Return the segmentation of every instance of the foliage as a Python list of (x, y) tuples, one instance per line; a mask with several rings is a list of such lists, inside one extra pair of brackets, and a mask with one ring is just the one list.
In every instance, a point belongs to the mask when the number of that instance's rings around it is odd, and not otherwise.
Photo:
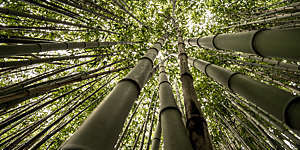
[[(177, 35), (170, 18), (172, 14), (172, 2), (165, 0), (135, 1), (131, 0), (124, 0), (123, 6), (133, 14), (142, 24), (125, 12), (111, 0), (79, 0), (77, 4), (90, 10), (91, 12), (68, 5), (61, 0), (32, 0), (48, 6), (54, 4), (63, 9), (78, 15), (77, 19), (34, 5), (28, 1), (7, 0), (0, 3), (0, 8), (7, 8), (21, 12), (88, 26), (94, 28), (91, 29), (18, 16), (0, 13), (0, 35), (9, 37), (37, 38), (53, 42), (62, 42), (71, 41), (75, 42), (110, 41), (130, 41), (138, 43), (127, 45), (117, 45), (108, 47), (52, 51), (0, 58), (1, 62), (28, 60), (42, 58), (47, 58), (55, 56), (90, 55), (117, 53), (113, 56), (104, 57), (99, 61), (94, 61), (56, 74), (30, 84), (33, 86), (69, 76), (90, 71), (120, 60), (124, 61), (101, 70), (101, 72), (129, 66), (134, 66), (152, 44), (166, 32), (170, 35), (160, 54), (160, 58), (168, 58), (166, 68), (171, 83), (178, 82), (180, 91), (181, 87), (178, 63), (177, 58), (169, 55), (177, 52)], [(289, 137), (280, 134), (280, 130), (247, 107), (247, 103), (243, 103), (232, 97), (228, 89), (223, 88), (214, 81), (195, 69), (191, 68), (198, 97), (205, 115), (215, 148), (220, 149), (229, 142), (228, 138), (235, 140), (230, 145), (239, 149), (244, 149), (244, 147), (226, 125), (216, 114), (216, 109), (237, 131), (251, 149), (263, 149), (267, 144), (258, 141), (265, 140), (278, 145), (282, 144), (275, 140), (271, 141), (272, 137), (267, 137), (248, 120), (246, 115), (234, 105), (232, 101), (236, 102), (248, 111), (255, 118), (268, 128), (271, 133), (281, 138), (293, 148), (293, 143), (289, 141)], [(287, 5), (288, 1), (268, 8), (267, 6), (281, 2), (278, 0), (258, 1), (236, 0), (191, 0), (189, 1), (177, 1), (175, 14), (185, 38), (191, 38), (222, 33), (235, 32), (276, 26), (276, 22), (265, 24), (252, 24), (248, 26), (232, 28), (226, 28), (234, 23), (246, 20), (250, 17), (255, 17), (255, 12), (261, 12), (258, 8), (271, 9)], [(69, 94), (31, 114), (23, 120), (8, 125), (5, 129), (12, 127), (8, 132), (2, 133), (1, 138), (10, 137), (55, 111), (59, 110), (38, 126), (27, 136), (22, 139), (19, 145), (23, 144), (43, 130), (70, 109), (72, 105), (87, 97), (107, 82), (109, 83), (93, 95), (79, 107), (48, 130), (43, 137), (66, 122), (90, 104), (87, 110), (83, 112), (43, 144), (39, 149), (56, 149), (73, 134), (92, 111), (121, 79), (130, 71), (127, 69), (122, 71), (99, 77), (100, 79), (76, 91)], [(241, 72), (265, 83), (292, 92), (292, 89), (300, 90), (298, 79), (291, 72), (244, 65), (233, 60), (239, 60), (245, 62), (255, 62), (262, 65), (269, 64), (251, 59), (235, 56), (222, 51), (217, 52), (196, 47), (186, 47), (187, 56), (205, 60), (228, 69)], [(84, 58), (80, 59), (44, 63), (18, 68), (2, 68), (1, 73), (0, 87), (5, 87), (43, 74), (47, 72), (93, 60), (96, 58)], [(155, 106), (158, 97), (154, 98), (152, 104), (150, 105), (152, 93), (157, 91), (157, 72), (146, 85), (140, 95), (139, 99), (135, 102), (129, 115), (131, 116), (140, 99), (142, 102), (122, 142), (120, 149), (132, 149), (136, 137), (146, 117), (149, 106)], [(2, 107), (1, 113), (19, 107), (24, 107), (0, 116), (0, 120), (4, 120), (17, 113), (25, 111), (34, 106), (38, 106), (69, 91), (96, 79), (92, 78), (63, 86), (36, 97), (27, 99), (7, 110)], [(258, 75), (257, 72), (263, 72), (265, 76), (269, 76), (292, 88), (284, 87), (275, 83), (272, 79), (267, 79), (262, 75)], [(146, 137), (144, 141), (148, 141), (150, 135), (154, 136), (154, 132), (150, 133), (150, 120), (147, 125)], [(155, 115), (153, 132), (155, 127), (159, 110), (149, 112), (150, 116)], [(3, 26), (25, 26), (29, 29), (8, 29)], [(114, 21), (100, 17), (97, 13), (118, 20)], [(100, 10), (95, 6), (99, 6), (110, 11), (110, 14)], [(14, 45), (18, 43), (1, 42), (0, 45)], [(259, 139), (254, 139), (249, 129), (255, 132)], [(31, 27), (44, 27), (50, 29), (35, 29)], [(99, 29), (115, 32), (118, 34), (104, 32)], [(283, 60), (288, 63), (298, 64), (289, 60)], [(236, 123), (239, 118), (244, 124)], [(93, 2), (92, 6), (87, 4), (88, 1)], [(287, 80), (294, 77), (295, 81)], [(111, 82), (112, 76), (117, 76)], [(69, 102), (69, 106), (63, 106)], [(173, 87), (174, 93), (177, 88)], [(4, 144), (1, 148), (8, 146)], [(154, 65), (158, 65), (157, 60)]]

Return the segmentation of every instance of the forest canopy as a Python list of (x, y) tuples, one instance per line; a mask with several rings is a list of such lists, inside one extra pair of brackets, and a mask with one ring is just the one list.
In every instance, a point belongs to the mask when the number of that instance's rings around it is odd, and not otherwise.
[(0, 3), (0, 149), (72, 149), (72, 142), (84, 147), (94, 139), (104, 149), (157, 149), (172, 149), (172, 141), (175, 147), (185, 142), (182, 146), (196, 150), (205, 149), (300, 149), (300, 102), (300, 62), (299, 29), (300, 1), (294, 0), (191, 0), (187, 1), (167, 0), (152, 0), (146, 1), (126, 0), (5, 0)]

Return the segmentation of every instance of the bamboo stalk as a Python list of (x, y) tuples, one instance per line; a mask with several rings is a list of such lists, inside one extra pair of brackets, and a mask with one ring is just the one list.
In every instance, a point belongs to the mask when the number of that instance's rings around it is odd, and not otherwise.
[(250, 53), (258, 55), (264, 57), (278, 57), (290, 59), (298, 61), (300, 58), (300, 52), (298, 51), (299, 47), (299, 38), (297, 38), (300, 33), (300, 28), (291, 28), (293, 29), (269, 30), (256, 30), (247, 32), (243, 32), (226, 34), (220, 34), (213, 36), (206, 36), (201, 38), (193, 39), (186, 40), (186, 43), (190, 43), (190, 45), (197, 46), (209, 49), (218, 50), (229, 50), (238, 51), (246, 53)]
[(110, 54), (92, 55), (88, 55), (70, 56), (55, 57), (47, 58), (43, 58), (31, 60), (18, 61), (14, 61), (0, 62), (0, 68), (11, 67), (19, 67), (31, 65), (41, 63), (47, 63), (55, 61), (59, 61), (68, 60), (84, 58), (97, 57), (114, 56), (115, 54), (116, 53), (112, 53)]
[(156, 56), (164, 43), (166, 37), (159, 39), (158, 43), (154, 44), (153, 48), (149, 49), (145, 55), (123, 80), (120, 81), (112, 91), (104, 100), (94, 111), (77, 131), (62, 147), (63, 150), (71, 149), (75, 149), (79, 147), (89, 149), (113, 149), (114, 146), (122, 129), (123, 125), (133, 103), (137, 98), (141, 89), (142, 89), (148, 79), (153, 66), (153, 62)]
[(211, 150), (213, 149), (211, 141), (207, 127), (207, 123), (205, 119), (195, 91), (193, 82), (193, 78), (189, 70), (188, 65), (187, 55), (185, 52), (185, 47), (181, 32), (178, 29), (178, 57), (180, 64), (179, 63), (180, 71), (180, 79), (182, 83), (182, 85), (184, 101), (186, 116), (186, 128), (187, 128), (192, 145), (195, 150)]
[(63, 50), (81, 48), (93, 48), (106, 46), (110, 46), (120, 44), (132, 44), (132, 42), (126, 42), (120, 41), (122, 42), (70, 42), (50, 43), (42, 43), (36, 44), (16, 45), (4, 45), (6, 46), (1, 45), (0, 48), (0, 56), (8, 56), (24, 54), (32, 53), (37, 52), (41, 52), (59, 50)]
[(170, 84), (166, 75), (164, 64), (160, 63), (159, 86), (160, 111), (160, 115), (162, 132), (164, 141), (164, 149), (177, 150), (192, 150), (193, 148), (188, 136), (181, 118), (181, 113), (176, 103), (172, 90), (171, 84)]
[(250, 101), (251, 101), (280, 120), (284, 122), (290, 127), (295, 130), (299, 130), (300, 128), (299, 116), (300, 112), (296, 112), (300, 110), (300, 97), (294, 96), (287, 92), (282, 90), (259, 82), (251, 79), (239, 73), (235, 73), (221, 67), (214, 65), (202, 60), (197, 60), (193, 58), (189, 58), (189, 63), (208, 76), (214, 79), (221, 84), (235, 92), (239, 94), (243, 97)]

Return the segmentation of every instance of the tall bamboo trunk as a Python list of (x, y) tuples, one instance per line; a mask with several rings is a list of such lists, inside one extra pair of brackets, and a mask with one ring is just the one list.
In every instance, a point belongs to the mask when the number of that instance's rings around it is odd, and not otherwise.
[[(69, 114), (72, 110), (78, 107), (80, 105), (76, 105), (79, 103), (77, 102), (73, 103), (73, 101), (76, 101), (79, 97), (80, 99), (81, 95), (85, 93), (91, 89), (95, 83), (90, 86), (84, 91), (76, 95), (73, 99), (68, 101), (63, 105), (61, 106), (57, 109), (51, 112), (51, 113), (44, 117), (38, 120), (26, 127), (27, 128), (23, 131), (22, 135), (15, 140), (7, 146), (6, 147), (6, 148), (11, 149), (15, 148), (17, 145), (19, 143), (26, 138), (26, 136), (30, 135), (32, 131), (36, 129), (37, 127), (48, 119), (56, 113), (60, 111), (70, 105), (72, 106), (68, 109)], [(89, 97), (95, 94), (95, 92), (93, 92)], [(86, 98), (85, 97), (83, 101), (85, 101), (88, 99)], [(65, 117), (61, 117), (58, 119), (62, 119)], [(49, 125), (48, 127), (45, 128), (49, 128)], [(76, 106), (78, 106), (77, 107), (73, 107)], [(56, 120), (55, 122), (57, 122)], [(51, 126), (50, 127), (51, 129)]]
[(295, 11), (297, 12), (293, 12), (282, 14), (276, 14), (264, 16), (262, 18), (256, 17), (251, 17), (251, 19), (257, 19), (253, 21), (250, 21), (244, 22), (244, 19), (243, 22), (238, 22), (236, 23), (220, 29), (222, 30), (232, 28), (246, 26), (246, 25), (261, 24), (268, 23), (276, 20), (277, 22), (277, 20), (286, 19), (298, 16), (300, 15), (300, 12), (299, 12)]
[(139, 95), (140, 90), (141, 90), (147, 81), (153, 67), (153, 62), (159, 51), (164, 43), (166, 36), (158, 40), (158, 43), (154, 44), (154, 47), (148, 50), (144, 57), (140, 59), (138, 63), (123, 80), (121, 80), (111, 92), (103, 101), (93, 112), (85, 121), (77, 131), (62, 147), (63, 150), (80, 148), (81, 149), (102, 149), (104, 150), (113, 148), (118, 138), (118, 136), (122, 129), (123, 125), (133, 103)]
[(255, 54), (264, 57), (280, 57), (284, 58), (291, 59), (298, 61), (300, 60), (300, 53), (299, 48), (300, 48), (299, 44), (300, 42), (299, 38), (300, 30), (299, 28), (291, 28), (293, 29), (271, 30), (258, 30), (254, 31), (244, 32), (225, 34), (221, 34), (194, 39), (190, 39), (185, 42), (189, 43), (194, 46), (196, 45), (204, 48), (218, 50), (231, 50)]
[[(282, 72), (282, 73), (286, 72), (287, 73), (291, 73), (288, 75), (292, 75), (290, 76), (295, 75), (293, 76), (298, 75), (296, 74), (300, 72), (294, 72), (298, 70), (292, 70), (288, 68), (280, 66), (274, 65), (260, 64), (252, 62), (246, 62), (244, 61), (231, 59), (230, 61), (232, 61), (234, 63), (238, 64), (238, 63), (250, 66), (252, 66), (264, 68), (271, 70), (275, 70), (275, 71), (277, 70)], [(226, 61), (225, 59), (224, 61)]]
[(257, 71), (257, 74), (263, 78), (260, 80), (264, 80), (266, 79), (270, 81), (272, 82), (270, 83), (276, 84), (285, 88), (292, 92), (296, 93), (296, 94), (300, 95), (300, 91), (298, 89), (291, 86), (285, 84), (279, 81), (275, 80), (272, 78), (264, 74), (263, 72)]
[[(252, 67), (252, 69), (254, 69), (253, 67), (255, 66), (258, 67), (268, 68), (266, 69), (262, 69), (264, 70), (264, 74), (266, 74), (273, 78), (276, 78), (278, 80), (282, 80), (291, 81), (297, 84), (300, 84), (300, 80), (298, 80), (298, 76), (297, 74), (293, 74), (285, 72), (279, 72), (275, 70), (272, 70), (272, 66), (270, 69), (265, 66), (263, 66), (259, 64), (246, 62), (240, 61), (232, 61), (233, 64), (241, 66), (247, 66), (245, 65)], [(238, 62), (240, 63), (237, 63)]]
[(0, 46), (0, 56), (8, 56), (24, 54), (32, 53), (37, 52), (41, 52), (59, 50), (63, 50), (81, 48), (93, 48), (105, 46), (110, 46), (120, 44), (132, 44), (132, 42), (124, 42), (120, 41), (122, 42), (70, 42), (50, 43), (43, 43), (35, 44), (15, 45), (10, 45)]
[(182, 37), (181, 32), (178, 32), (178, 49), (179, 55), (178, 55), (180, 70), (181, 78), (183, 93), (184, 101), (186, 116), (187, 121), (186, 122), (186, 127), (187, 127), (190, 139), (193, 146), (194, 150), (211, 150), (213, 149), (210, 138), (209, 133), (207, 128), (207, 124), (201, 109), (194, 87), (193, 83), (193, 79), (188, 67), (187, 53), (186, 55)]
[(189, 58), (189, 63), (207, 75), (226, 87), (239, 94), (243, 97), (250, 101), (251, 101), (280, 120), (286, 123), (291, 128), (296, 130), (300, 130), (300, 120), (297, 118), (300, 118), (300, 98), (280, 89), (267, 85), (251, 79), (239, 73), (235, 73), (228, 70), (224, 68), (214, 65), (202, 60), (197, 60), (193, 58)]
[(51, 2), (49, 2), (46, 0), (40, 0), (47, 4), (53, 7), (66, 12), (75, 16), (81, 17), (80, 16), (80, 15), (69, 10), (58, 5), (57, 6), (57, 2), (56, 4)]
[(233, 118), (238, 121), (240, 125), (242, 125), (246, 130), (252, 138), (254, 140), (255, 144), (256, 145), (260, 147), (260, 148), (264, 148), (266, 147), (264, 142), (263, 144), (263, 142), (264, 140), (260, 137), (262, 136), (258, 137), (256, 132), (251, 128), (249, 126), (245, 121), (243, 121), (239, 118), (240, 116), (235, 114), (234, 112), (230, 110), (227, 106), (223, 105), (224, 108), (235, 117)]
[(59, 61), (68, 60), (84, 58), (95, 57), (100, 57), (111, 56), (116, 55), (113, 53), (111, 54), (94, 55), (89, 55), (73, 56), (65, 56), (59, 57), (43, 58), (30, 60), (20, 61), (14, 61), (0, 62), (0, 68), (9, 67), (19, 67), (31, 65), (41, 63), (47, 63), (55, 61)]
[(0, 25), (0, 29), (5, 30), (21, 30), (30, 29), (35, 32), (38, 31), (43, 30), (58, 31), (84, 31), (84, 32), (92, 30), (96, 30), (98, 29), (94, 29), (78, 30), (74, 30), (66, 28), (49, 27), (43, 27), (27, 26), (23, 26), (19, 25), (17, 26), (9, 25), (11, 26), (6, 26)]
[[(230, 150), (237, 150), (235, 143), (233, 142), (231, 137), (228, 136), (228, 133), (227, 135), (224, 129), (222, 130), (223, 131), (219, 130), (219, 135), (221, 135), (221, 138), (223, 142), (227, 144), (230, 148)], [(216, 115), (211, 116), (213, 117), (215, 122), (220, 125), (220, 124), (219, 120), (214, 116)]]
[(158, 118), (156, 127), (154, 137), (152, 140), (151, 149), (154, 150), (159, 150), (161, 138), (161, 122), (159, 118)]
[[(129, 119), (129, 120), (123, 132), (115, 145), (114, 148), (117, 150), (122, 146), (122, 140), (127, 132), (135, 115), (136, 114), (138, 109), (140, 105), (143, 100), (143, 98), (145, 95), (145, 94), (139, 99), (141, 99), (138, 103)], [(150, 73), (148, 78), (150, 79), (157, 70), (156, 68), (158, 67), (154, 67), (152, 70), (152, 72)]]
[[(104, 69), (112, 66), (121, 62), (124, 62), (125, 59), (117, 61), (111, 63), (104, 66), (99, 67), (99, 68), (87, 71), (86, 72), (72, 73), (69, 75), (68, 75), (58, 78), (50, 80), (49, 80), (42, 82), (31, 85), (28, 85), (22, 88), (25, 90), (30, 88), (34, 88), (42, 85), (50, 84), (54, 82), (59, 82), (65, 80), (72, 80), (76, 78), (87, 76), (91, 77), (96, 75), (98, 75), (96, 74), (101, 75), (101, 71), (100, 73), (96, 73)], [(109, 71), (105, 72), (107, 73), (111, 72)], [(111, 70), (111, 71), (115, 72), (112, 70)], [(129, 68), (131, 67), (130, 65)]]
[[(287, 130), (288, 129), (283, 128), (284, 126), (285, 125), (281, 122), (279, 122), (280, 125), (277, 124), (279, 123), (272, 121), (274, 120), (272, 116), (266, 112), (260, 109), (253, 104), (249, 104), (245, 101), (241, 99), (238, 99), (241, 103), (245, 105), (247, 108), (255, 113), (260, 117), (264, 119), (265, 119), (265, 121), (269, 123), (273, 126), (283, 134), (289, 138), (290, 141), (294, 143), (294, 145), (298, 146), (299, 149), (300, 147), (300, 139), (296, 138), (295, 135), (294, 135)], [(233, 94), (229, 94), (237, 99), (238, 97)]]
[(175, 80), (174, 84), (175, 82), (175, 86), (176, 90), (175, 88), (177, 100), (180, 110), (182, 113), (182, 119), (185, 126), (186, 126), (186, 117), (185, 119), (186, 115), (186, 114), (184, 110), (184, 105), (181, 100), (179, 90), (178, 84), (176, 78)]
[(171, 84), (170, 84), (166, 75), (165, 69), (163, 64), (161, 62), (160, 66), (159, 83), (159, 87), (160, 109), (160, 118), (164, 144), (164, 148), (168, 150), (192, 150), (193, 148), (185, 129), (184, 125), (182, 121), (181, 116), (182, 115), (176, 103), (172, 90)]
[(0, 35), (0, 43), (11, 43), (9, 44), (20, 43), (28, 44), (39, 43), (51, 43), (54, 41), (46, 40), (47, 39), (32, 38), (17, 36), (10, 36)]

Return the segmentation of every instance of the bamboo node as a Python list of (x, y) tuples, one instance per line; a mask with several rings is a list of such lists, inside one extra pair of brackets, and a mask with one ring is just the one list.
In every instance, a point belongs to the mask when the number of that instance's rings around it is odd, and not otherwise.
[(296, 121), (300, 119), (298, 117), (299, 115), (300, 114), (296, 114), (295, 111), (296, 109), (298, 113), (300, 111), (299, 106), (300, 108), (300, 97), (298, 96), (299, 97), (295, 97), (288, 102), (284, 108), (283, 115), (283, 119), (286, 124), (293, 129), (300, 130), (300, 128), (299, 121)]
[(138, 95), (140, 93), (141, 89), (141, 87), (137, 81), (133, 79), (129, 78), (125, 78), (121, 80), (120, 79), (119, 83), (125, 81), (129, 81), (134, 84), (137, 88)]
[(213, 47), (217, 50), (223, 50), (219, 48), (216, 46), (215, 40), (218, 35), (221, 35), (219, 33), (215, 35), (214, 36), (212, 39), (212, 43)]
[(242, 74), (238, 72), (235, 72), (231, 74), (228, 78), (227, 82), (227, 86), (232, 92), (233, 90), (231, 88), (230, 79), (231, 81), (232, 77), (238, 74)]
[(250, 47), (251, 49), (254, 53), (255, 54), (259, 56), (264, 57), (260, 52), (259, 54), (259, 52), (255, 47), (255, 41), (254, 43), (256, 36), (257, 38), (257, 34), (261, 32), (267, 30), (265, 29), (262, 29), (258, 30), (252, 33), (250, 43)]
[(169, 109), (173, 109), (178, 111), (180, 115), (181, 116), (182, 116), (181, 112), (177, 106), (165, 106), (163, 109), (162, 107), (159, 113), (159, 118), (160, 118), (162, 113), (167, 110)]

